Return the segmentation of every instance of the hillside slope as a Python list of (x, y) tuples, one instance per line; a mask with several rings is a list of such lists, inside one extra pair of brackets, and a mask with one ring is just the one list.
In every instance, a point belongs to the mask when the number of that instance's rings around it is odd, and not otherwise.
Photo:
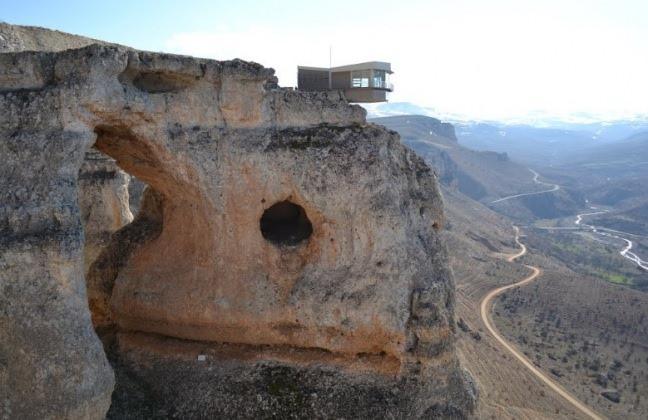
[(634, 178), (644, 176), (648, 173), (648, 132), (643, 132), (611, 144), (607, 144), (587, 150), (581, 153), (575, 153), (567, 157), (571, 164), (565, 164), (561, 166), (573, 166), (582, 170), (588, 170), (600, 177), (611, 178)]
[[(503, 167), (518, 168), (517, 176), (532, 179), (526, 167), (512, 163), (491, 162), (483, 153), (471, 151), (457, 144), (447, 126), (431, 118), (407, 116), (373, 119), (401, 133), (404, 142), (421, 154), (437, 171), (442, 182), (447, 222), (445, 237), (451, 252), (451, 264), (455, 274), (459, 339), (458, 347), (463, 364), (470, 370), (479, 386), (481, 394), (477, 413), (480, 418), (578, 418), (579, 414), (555, 393), (529, 374), (518, 362), (505, 353), (486, 331), (478, 313), (480, 300), (493, 288), (517, 282), (529, 274), (522, 264), (531, 260), (546, 273), (532, 287), (507, 294), (531, 296), (515, 306), (525, 316), (519, 323), (515, 311), (496, 309), (495, 320), (498, 328), (545, 372), (596, 410), (613, 416), (626, 415), (635, 418), (642, 410), (642, 402), (634, 406), (637, 394), (633, 387), (634, 381), (644, 379), (643, 355), (623, 361), (637, 368), (637, 374), (609, 381), (609, 386), (619, 386), (624, 402), (616, 406), (600, 395), (603, 390), (589, 375), (593, 372), (579, 360), (593, 357), (589, 354), (578, 355), (574, 364), (553, 361), (557, 346), (555, 342), (548, 345), (535, 344), (531, 347), (518, 339), (523, 336), (540, 342), (548, 320), (572, 319), (572, 314), (584, 312), (581, 287), (591, 288), (602, 292), (584, 306), (590, 311), (605, 303), (608, 310), (622, 315), (611, 320), (624, 328), (617, 334), (605, 323), (592, 323), (582, 335), (578, 329), (578, 320), (566, 327), (559, 339), (582, 344), (607, 334), (609, 339), (597, 341), (602, 363), (614, 363), (614, 352), (627, 351), (621, 346), (630, 336), (625, 332), (633, 330), (629, 326), (645, 312), (640, 305), (618, 307), (617, 302), (635, 302), (638, 291), (605, 283), (598, 279), (574, 272), (559, 259), (542, 255), (546, 247), (539, 234), (530, 229), (523, 229), (530, 254), (519, 264), (506, 263), (503, 253), (515, 252), (512, 222), (504, 213), (530, 220), (545, 211), (550, 215), (558, 206), (567, 205), (560, 211), (567, 216), (579, 209), (580, 189), (571, 187), (574, 180), (570, 175), (558, 172), (550, 173), (550, 178), (540, 176), (541, 181), (562, 183), (561, 189), (555, 193), (532, 195), (504, 201), (493, 206), (485, 196), (468, 197), (473, 191), (463, 176), (488, 191), (492, 191), (491, 182), (499, 183), (498, 188), (512, 188), (505, 178), (501, 183), (497, 177), (506, 177)], [(548, 303), (555, 292), (561, 293), (560, 305)], [(604, 301), (607, 293), (614, 294), (615, 302)], [(477, 171), (466, 163), (472, 160), (480, 165)], [(543, 295), (537, 299), (531, 298), (539, 292)], [(551, 318), (541, 314), (549, 310)], [(499, 299), (497, 309), (505, 304)]]
[[(479, 317), (479, 303), (492, 288), (516, 282), (524, 274), (524, 270), (503, 260), (503, 253), (513, 252), (516, 246), (510, 220), (476, 199), (482, 198), (488, 203), (488, 196), (504, 195), (517, 190), (509, 184), (497, 183), (497, 177), (508, 172), (507, 176), (516, 181), (523, 178), (517, 188), (539, 188), (532, 181), (532, 175), (526, 168), (509, 161), (506, 157), (496, 153), (470, 151), (457, 144), (453, 127), (434, 118), (414, 116), (373, 119), (372, 122), (383, 124), (399, 132), (403, 142), (417, 151), (438, 173), (441, 181), (447, 224), (443, 235), (451, 253), (450, 262), (455, 275), (456, 289), (456, 314), (459, 321), (457, 346), (462, 363), (472, 374), (480, 390), (477, 412), (478, 418), (526, 419), (572, 418), (577, 415), (570, 406), (538, 380), (502, 352), (497, 342), (486, 331)], [(492, 166), (499, 168), (501, 172), (491, 171)], [(481, 191), (486, 194), (474, 194)]]
[(371, 122), (384, 125), (400, 134), (403, 142), (424, 158), (437, 172), (441, 183), (448, 188), (458, 191), (473, 199), (494, 208), (499, 212), (520, 221), (527, 221), (539, 218), (557, 217), (571, 214), (583, 205), (581, 196), (567, 190), (559, 190), (551, 193), (525, 196), (511, 200), (499, 202), (500, 198), (521, 194), (544, 191), (549, 188), (542, 182), (534, 181), (534, 173), (527, 167), (511, 160), (506, 153), (472, 150), (461, 145), (457, 140), (453, 126), (430, 117), (409, 115), (375, 118)]
[(648, 130), (648, 124), (644, 121), (617, 121), (609, 123), (575, 124), (564, 124), (556, 123), (554, 127), (539, 127), (522, 124), (513, 124), (470, 122), (457, 123), (457, 135), (461, 144), (476, 150), (490, 150), (509, 153), (513, 159), (532, 165), (544, 166), (570, 163), (570, 155), (576, 155), (600, 147), (612, 146), (617, 142), (622, 139)]
[(608, 211), (596, 217), (597, 223), (607, 227), (644, 236), (648, 235), (648, 132), (643, 132), (611, 144), (603, 145), (564, 157), (569, 163), (541, 169), (544, 173), (563, 182), (566, 187), (573, 191), (578, 191), (592, 204)]
[(511, 161), (506, 154), (486, 151), (478, 151), (467, 149), (458, 143), (453, 126), (430, 117), (409, 115), (371, 119), (372, 122), (383, 125), (401, 134), (402, 141), (432, 163), (437, 170), (443, 184), (457, 189), (471, 198), (484, 201), (493, 200), (506, 195), (537, 189), (527, 168)]
[(451, 265), (454, 272), (456, 285), (456, 312), (459, 337), (457, 346), (462, 363), (472, 374), (479, 387), (480, 396), (476, 418), (520, 419), (541, 419), (576, 418), (577, 414), (571, 406), (504, 352), (497, 341), (487, 332), (479, 316), (479, 305), (484, 296), (494, 288), (516, 282), (527, 274), (523, 266), (506, 262), (505, 255), (517, 251), (511, 221), (480, 203), (455, 190), (443, 187), (446, 216), (448, 221), (444, 236), (451, 253)]

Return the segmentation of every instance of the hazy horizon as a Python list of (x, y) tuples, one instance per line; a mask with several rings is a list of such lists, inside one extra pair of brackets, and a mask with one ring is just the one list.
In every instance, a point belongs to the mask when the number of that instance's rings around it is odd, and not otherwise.
[[(133, 4), (120, 1), (99, 5), (67, 0), (51, 6), (37, 0), (14, 3), (0, 1), (0, 19), (13, 24), (42, 26), (145, 49), (220, 59), (242, 58), (275, 68), (281, 86), (295, 86), (297, 65), (328, 66), (331, 46), (333, 65), (375, 60), (392, 62), (396, 90), (389, 97), (390, 102), (408, 102), (433, 109), (439, 114), (479, 120), (510, 120), (529, 118), (611, 120), (648, 116), (648, 45), (648, 3), (637, 0), (615, 1), (572, 1), (568, 4), (555, 0), (540, 2), (497, 0), (486, 3), (475, 1), (408, 1), (397, 4), (381, 1), (342, 2), (337, 0), (319, 4), (288, 1), (260, 5), (250, 1), (230, 2), (189, 1), (181, 3), (143, 1)], [(147, 20), (153, 10), (156, 18)]]
[[(125, 418), (246, 419), (267, 418), (514, 419), (648, 419), (648, 0), (424, 0), (346, 2), (113, 0), (0, 1), (0, 418)], [(333, 66), (371, 61), (390, 61), (396, 90), (386, 89), (380, 66), (352, 66), (374, 70), (332, 79), (337, 90), (328, 90), (329, 47)], [(298, 65), (324, 67), (324, 71), (298, 71)], [(293, 90), (299, 74), (302, 90)]]
[(459, 113), (455, 113), (432, 107), (421, 106), (411, 102), (387, 102), (385, 103), (367, 103), (361, 104), (367, 111), (367, 118), (376, 118), (396, 116), (419, 115), (436, 118), (447, 122), (464, 124), (475, 123), (506, 125), (526, 125), (541, 128), (563, 128), (569, 126), (602, 126), (620, 124), (629, 124), (648, 128), (648, 114), (620, 115), (621, 116), (593, 114), (580, 112), (563, 115), (553, 114), (540, 110), (533, 110), (525, 114), (502, 116), (498, 118), (476, 117)]

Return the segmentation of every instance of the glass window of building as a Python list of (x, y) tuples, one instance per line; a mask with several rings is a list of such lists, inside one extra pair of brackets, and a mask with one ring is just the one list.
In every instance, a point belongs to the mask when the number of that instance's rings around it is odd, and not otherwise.
[(387, 84), (386, 83), (386, 72), (383, 70), (373, 70), (372, 88), (373, 87), (382, 88), (386, 88)]
[(370, 74), (370, 70), (361, 70), (357, 71), (352, 71), (351, 75), (352, 81), (352, 88), (364, 88), (369, 87), (369, 81), (371, 76)]

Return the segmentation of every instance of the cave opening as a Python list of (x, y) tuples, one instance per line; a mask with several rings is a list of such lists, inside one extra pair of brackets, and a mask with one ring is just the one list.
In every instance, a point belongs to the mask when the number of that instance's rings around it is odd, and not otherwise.
[(89, 307), (94, 328), (100, 337), (112, 330), (114, 326), (110, 302), (114, 283), (120, 269), (127, 261), (132, 249), (142, 242), (158, 236), (161, 230), (161, 194), (150, 186), (147, 178), (154, 179), (155, 173), (149, 165), (133, 165), (137, 161), (142, 161), (141, 156), (151, 156), (138, 139), (127, 131), (111, 127), (98, 127), (95, 131), (97, 137), (94, 145), (87, 150), (78, 174), (78, 198), (81, 220), (84, 230), (84, 273)]
[(116, 256), (114, 243), (119, 240), (119, 232), (132, 223), (137, 216), (147, 184), (119, 167), (114, 159), (93, 147), (87, 151), (78, 176), (78, 197), (81, 220), (84, 228), (84, 274), (90, 310), (94, 327), (101, 336), (101, 331), (111, 324), (109, 304), (112, 282), (105, 282), (107, 275), (114, 281), (115, 274), (107, 274)]
[(265, 210), (260, 220), (260, 229), (263, 237), (270, 242), (279, 246), (295, 246), (307, 240), (311, 235), (313, 231), (312, 224), (308, 217), (304, 208), (287, 200), (284, 200), (273, 205)]

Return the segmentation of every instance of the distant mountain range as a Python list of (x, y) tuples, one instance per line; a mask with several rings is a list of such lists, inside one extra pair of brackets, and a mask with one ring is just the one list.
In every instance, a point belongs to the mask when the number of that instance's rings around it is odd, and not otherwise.
[(632, 136), (636, 136), (648, 131), (648, 123), (640, 123), (617, 122), (609, 124), (607, 123), (591, 124), (576, 126), (572, 129), (554, 128), (540, 128), (527, 125), (517, 125), (474, 123), (461, 123), (455, 124), (460, 143), (468, 147), (478, 150), (490, 150), (509, 153), (514, 159), (531, 164), (545, 166), (567, 163), (578, 154), (587, 153), (603, 146), (615, 147), (616, 144)]
[(521, 116), (493, 119), (477, 119), (458, 113), (447, 112), (433, 107), (429, 107), (407, 102), (389, 102), (362, 105), (367, 109), (369, 118), (373, 118), (403, 115), (421, 115), (433, 117), (453, 123), (484, 123), (494, 125), (524, 125), (539, 128), (553, 128), (571, 130), (583, 130), (593, 132), (611, 125), (639, 125), (644, 126), (648, 125), (648, 113), (630, 115), (626, 116), (607, 116), (583, 112), (566, 115), (558, 115), (543, 111), (536, 111), (527, 113)]
[(578, 153), (616, 142), (644, 132), (648, 132), (648, 115), (631, 120), (601, 121), (588, 120), (584, 115), (579, 116), (582, 122), (567, 121), (550, 118), (540, 120), (541, 115), (534, 115), (530, 123), (524, 123), (484, 121), (469, 121), (457, 116), (439, 114), (432, 108), (419, 106), (410, 102), (376, 104), (367, 107), (370, 118), (411, 115), (420, 115), (439, 118), (452, 123), (456, 128), (456, 135), (461, 144), (474, 150), (491, 151), (509, 154), (513, 159), (527, 164), (546, 166), (565, 163), (564, 157), (572, 157)]
[[(511, 195), (546, 190), (546, 186), (539, 185), (533, 181), (533, 173), (524, 165), (511, 160), (506, 152), (474, 150), (461, 144), (460, 129), (434, 118), (417, 115), (403, 115), (370, 119), (371, 122), (383, 125), (399, 133), (403, 142), (426, 160), (435, 170), (442, 185), (449, 190), (458, 192), (487, 206), (492, 206), (492, 201)], [(573, 196), (566, 190), (553, 193), (526, 197), (497, 204), (498, 211), (515, 219), (532, 219), (536, 217), (555, 217), (572, 213), (584, 204), (579, 196)]]

